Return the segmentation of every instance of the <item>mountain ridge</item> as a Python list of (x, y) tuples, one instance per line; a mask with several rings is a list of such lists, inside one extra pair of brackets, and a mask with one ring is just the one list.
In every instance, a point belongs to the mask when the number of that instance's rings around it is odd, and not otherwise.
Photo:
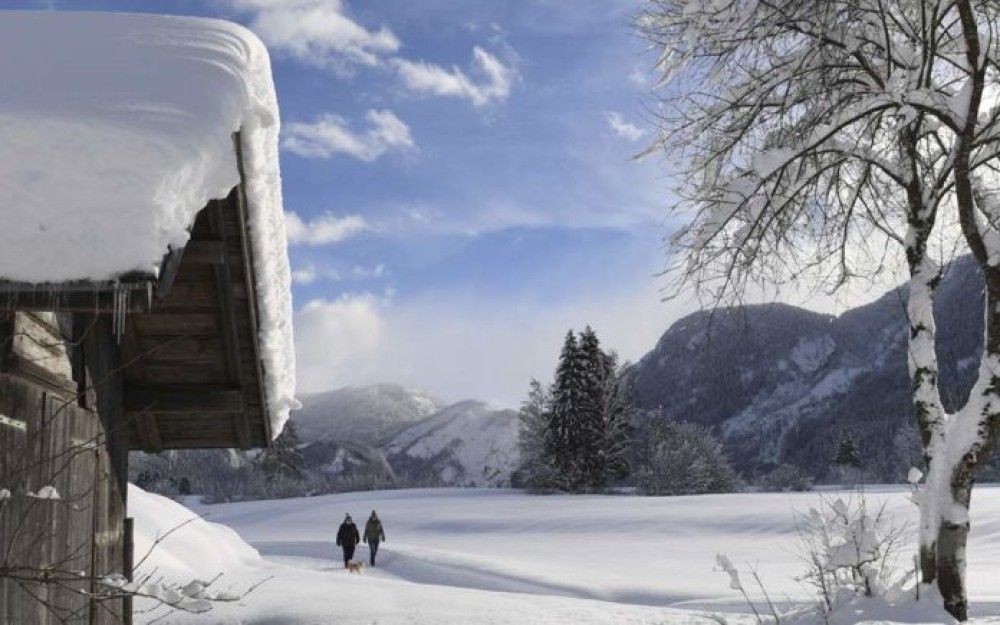
[[(909, 396), (905, 307), (906, 291), (904, 286), (890, 290), (874, 301), (833, 316), (783, 304), (756, 305), (695, 312), (670, 325), (653, 348), (627, 371), (641, 417), (697, 421), (718, 431), (736, 466), (750, 478), (781, 464), (793, 464), (820, 480), (830, 477), (836, 444), (845, 433), (857, 439), (872, 477), (896, 481), (920, 459)], [(982, 278), (969, 256), (953, 262), (944, 276), (935, 301), (942, 392), (948, 409), (954, 409), (968, 397), (982, 340)]]

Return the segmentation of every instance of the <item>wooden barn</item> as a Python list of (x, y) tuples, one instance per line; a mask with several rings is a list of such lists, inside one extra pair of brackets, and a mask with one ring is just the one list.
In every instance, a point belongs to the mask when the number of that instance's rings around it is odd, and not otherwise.
[[(131, 134), (148, 128), (148, 144), (138, 141), (120, 157), (82, 135), (78, 145), (39, 129), (37, 106), (25, 127), (30, 138), (76, 154), (72, 163), (56, 160), (52, 167), (95, 168), (78, 204), (67, 196), (32, 178), (13, 196), (14, 208), (0, 204), (0, 213), (24, 226), (9, 245), (27, 245), (19, 255), (0, 253), (0, 620), (10, 625), (131, 623), (131, 597), (143, 591), (123, 583), (134, 578), (127, 486), (129, 452), (201, 448), (259, 448), (269, 445), (293, 405), (289, 282), (277, 169), (277, 117), (266, 50), (241, 27), (213, 20), (94, 14), (0, 13), (0, 56), (41, 55), (42, 83), (51, 80), (56, 98), (66, 58), (77, 55), (73, 72), (93, 75), (94, 94), (82, 83), (80, 122), (112, 134), (125, 124)], [(231, 116), (257, 107), (256, 117), (210, 118), (179, 142), (177, 130), (146, 112), (165, 97), (153, 77), (159, 71), (204, 88)], [(122, 92), (139, 99), (124, 122), (91, 105), (98, 89), (114, 112), (119, 102), (105, 79), (122, 82)], [(131, 166), (142, 183), (169, 181), (182, 172), (188, 185), (164, 200), (163, 183), (142, 196), (142, 184), (103, 178), (112, 169), (126, 173)], [(39, 206), (66, 220), (92, 224), (93, 230), (56, 236)], [(48, 165), (54, 152), (32, 145), (14, 154), (0, 147), (0, 161), (35, 158)], [(137, 268), (122, 237), (134, 231), (155, 243), (134, 248), (153, 261)], [(17, 79), (29, 76), (0, 61), (0, 76), (13, 77), (6, 89), (37, 89)], [(189, 193), (200, 181), (188, 174), (191, 163), (211, 163), (202, 193)], [(26, 103), (0, 98), (0, 117), (26, 115)], [(53, 47), (32, 41), (51, 42), (71, 30), (75, 35)], [(168, 227), (173, 243), (154, 249)], [(172, 45), (146, 45), (169, 33)], [(193, 101), (192, 112), (204, 111), (204, 101)], [(168, 147), (174, 160), (160, 162)], [(195, 196), (213, 198), (191, 206)], [(63, 103), (53, 117), (67, 114)], [(145, 209), (152, 226), (141, 221)], [(9, 131), (18, 144), (17, 127)]]

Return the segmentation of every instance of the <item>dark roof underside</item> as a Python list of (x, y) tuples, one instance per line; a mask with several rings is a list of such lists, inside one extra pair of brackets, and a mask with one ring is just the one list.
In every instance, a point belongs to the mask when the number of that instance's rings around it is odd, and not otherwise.
[(265, 447), (270, 438), (262, 388), (263, 377), (258, 352), (258, 331), (250, 245), (244, 206), (238, 186), (223, 200), (212, 201), (197, 216), (190, 241), (180, 256), (167, 259), (149, 311), (128, 314), (121, 346), (124, 364), (125, 402), (133, 448), (149, 450), (224, 447)]

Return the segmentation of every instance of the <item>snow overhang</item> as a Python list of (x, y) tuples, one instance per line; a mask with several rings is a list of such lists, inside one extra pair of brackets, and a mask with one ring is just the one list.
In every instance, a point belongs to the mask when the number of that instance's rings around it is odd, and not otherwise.
[(245, 257), (254, 318), (253, 337), (269, 434), (276, 437), (295, 404), (290, 282), (278, 160), (279, 117), (267, 50), (253, 34), (239, 25), (212, 19), (131, 14), (2, 11), (0, 15), (0, 189), (4, 197), (0, 205), (0, 295), (6, 293), (9, 307), (52, 304), (55, 309), (92, 298), (98, 307), (157, 308), (172, 283), (171, 257), (180, 264), (199, 215), (216, 200), (237, 203), (245, 216)]

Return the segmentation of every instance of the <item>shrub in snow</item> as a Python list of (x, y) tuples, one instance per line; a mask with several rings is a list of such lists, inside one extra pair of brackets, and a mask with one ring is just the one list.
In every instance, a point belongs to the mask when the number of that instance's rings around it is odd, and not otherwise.
[[(756, 570), (750, 566), (743, 573), (723, 554), (716, 556), (716, 570), (727, 574), (730, 588), (739, 592), (759, 623), (799, 625), (848, 625), (865, 622), (929, 622), (950, 623), (955, 621), (941, 608), (940, 597), (934, 590), (915, 585), (916, 569), (901, 570), (897, 565), (898, 556), (907, 546), (908, 530), (887, 515), (885, 505), (872, 506), (861, 489), (848, 497), (820, 498), (817, 506), (796, 515), (799, 541), (798, 552), (806, 567), (798, 579), (814, 591), (814, 605), (783, 610), (773, 602)], [(753, 580), (749, 586), (743, 581), (745, 576)], [(725, 618), (716, 616), (717, 621), (725, 623)]]
[(789, 464), (781, 464), (758, 478), (755, 484), (763, 490), (771, 492), (799, 492), (813, 490), (813, 478), (805, 474), (797, 466)]
[(708, 428), (694, 423), (669, 421), (661, 415), (650, 423), (640, 446), (640, 463), (636, 475), (637, 485), (642, 493), (650, 495), (679, 495), (733, 492), (739, 488), (740, 480), (730, 464), (721, 444)]
[(833, 611), (844, 594), (850, 597), (858, 595), (896, 600), (901, 596), (902, 585), (914, 571), (900, 577), (896, 569), (897, 557), (906, 544), (906, 527), (894, 523), (886, 514), (885, 505), (874, 507), (868, 504), (863, 492), (860, 490), (849, 498), (820, 499), (819, 505), (797, 516), (798, 530), (802, 555), (808, 564), (806, 572), (801, 578), (816, 590), (824, 610)]

